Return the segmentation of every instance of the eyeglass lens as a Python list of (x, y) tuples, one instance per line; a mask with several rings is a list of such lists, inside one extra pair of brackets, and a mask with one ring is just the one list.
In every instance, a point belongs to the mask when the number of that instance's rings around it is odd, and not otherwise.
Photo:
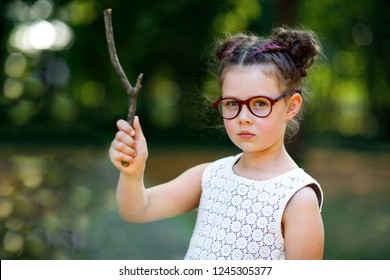
[[(236, 117), (239, 113), (244, 103), (234, 99), (228, 98), (227, 99), (223, 99), (219, 102), (218, 106), (218, 110), (222, 117), (228, 119)], [(272, 107), (271, 101), (266, 98), (262, 97), (256, 97), (249, 100), (246, 104), (248, 105), (250, 111), (256, 116), (260, 117), (264, 117), (270, 114)]]

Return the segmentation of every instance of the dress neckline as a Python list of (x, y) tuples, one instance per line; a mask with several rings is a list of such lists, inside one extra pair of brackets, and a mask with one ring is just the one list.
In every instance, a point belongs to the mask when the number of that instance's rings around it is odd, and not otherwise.
[(229, 164), (228, 168), (229, 174), (235, 178), (242, 180), (240, 181), (245, 181), (251, 183), (255, 182), (259, 183), (263, 183), (275, 181), (294, 173), (303, 171), (303, 169), (299, 167), (295, 168), (280, 174), (269, 179), (263, 180), (258, 180), (249, 178), (239, 175), (234, 172), (234, 167), (237, 162), (238, 162), (242, 155), (242, 153), (239, 154), (235, 156), (232, 156), (232, 159)]

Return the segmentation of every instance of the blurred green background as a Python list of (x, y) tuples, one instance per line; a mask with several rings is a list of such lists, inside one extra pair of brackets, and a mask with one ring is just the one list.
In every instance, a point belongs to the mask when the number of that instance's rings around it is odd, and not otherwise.
[(323, 46), (325, 57), (309, 74), (308, 85), (312, 95), (300, 133), (289, 150), (302, 167), (320, 182), (326, 195), (323, 213), (326, 236), (325, 259), (390, 259), (390, 144), (390, 33), (389, 22), (390, 6), (388, 0), (261, 0), (176, 0), (146, 1), (45, 0), (29, 1), (13, 0), (0, 2), (0, 50), (1, 66), (0, 87), (0, 259), (180, 259), (184, 257), (195, 221), (195, 213), (151, 224), (128, 224), (118, 216), (115, 204), (115, 190), (118, 174), (108, 159), (107, 150), (116, 130), (115, 121), (127, 115), (127, 98), (110, 64), (104, 32), (103, 8), (112, 7), (114, 31), (119, 59), (132, 84), (141, 71), (144, 77), (137, 108), (150, 149), (146, 179), (148, 185), (171, 179), (193, 165), (238, 152), (222, 132), (214, 128), (216, 115), (204, 113), (203, 92), (215, 97), (220, 93), (210, 66), (213, 42), (227, 33), (247, 31), (266, 36), (274, 26), (285, 24), (308, 27), (316, 32)]

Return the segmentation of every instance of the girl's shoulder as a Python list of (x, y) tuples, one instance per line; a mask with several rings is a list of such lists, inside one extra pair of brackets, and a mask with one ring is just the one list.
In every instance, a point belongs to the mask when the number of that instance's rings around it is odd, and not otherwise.
[(303, 169), (299, 168), (292, 171), (287, 178), (287, 179), (290, 183), (286, 185), (290, 185), (290, 189), (294, 195), (298, 192), (299, 192), (306, 187), (310, 187), (314, 192), (316, 195), (318, 203), (318, 205), (322, 210), (323, 200), (323, 192), (321, 186), (317, 180), (315, 179)]

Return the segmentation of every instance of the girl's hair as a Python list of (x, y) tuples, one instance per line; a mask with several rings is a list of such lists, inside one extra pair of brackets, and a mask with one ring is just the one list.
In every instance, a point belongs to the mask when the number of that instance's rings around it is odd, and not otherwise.
[[(225, 69), (236, 66), (248, 66), (261, 65), (264, 70), (278, 78), (280, 85), (284, 90), (293, 89), (297, 89), (301, 90), (303, 100), (306, 100), (305, 92), (302, 89), (303, 79), (307, 74), (307, 70), (321, 53), (321, 48), (314, 33), (308, 30), (293, 29), (285, 27), (279, 27), (274, 29), (268, 38), (259, 37), (254, 35), (240, 33), (229, 37), (218, 43), (215, 52), (215, 56), (217, 64), (219, 81), (222, 82)], [(302, 109), (294, 119), (288, 123), (284, 140), (289, 141), (299, 131), (299, 123), (302, 118)]]

